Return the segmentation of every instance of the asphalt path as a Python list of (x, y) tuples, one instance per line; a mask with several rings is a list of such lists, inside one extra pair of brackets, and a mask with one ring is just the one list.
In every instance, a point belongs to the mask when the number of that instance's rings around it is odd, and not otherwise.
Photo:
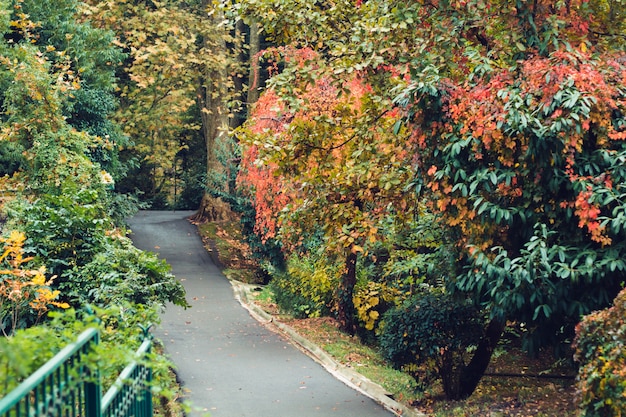
[(335, 378), (320, 365), (302, 352), (283, 336), (272, 331), (253, 318), (236, 299), (231, 284), (212, 261), (210, 256), (203, 246), (195, 226), (186, 221), (191, 212), (142, 211), (129, 220), (133, 242), (141, 249), (157, 253), (171, 265), (173, 274), (185, 285), (188, 300), (192, 307), (185, 309), (168, 304), (163, 314), (161, 325), (153, 332), (163, 343), (167, 353), (177, 368), (177, 372), (193, 410), (191, 416), (209, 415), (213, 417), (318, 417), (322, 416), (363, 417), (389, 417), (393, 414), (371, 399)]

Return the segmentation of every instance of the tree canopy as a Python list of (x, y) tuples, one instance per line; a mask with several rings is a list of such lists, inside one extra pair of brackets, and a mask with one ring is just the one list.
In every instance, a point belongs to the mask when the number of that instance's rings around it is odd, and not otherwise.
[[(532, 1), (346, 1), (324, 2), (243, 0), (241, 8), (245, 17), (257, 19), (271, 41), (299, 51), (311, 50), (304, 60), (281, 60), (279, 72), (270, 80), (267, 99), (280, 104), (257, 109), (264, 117), (249, 120), (249, 129), (261, 131), (248, 146), (257, 159), (243, 159), (252, 166), (249, 172), (258, 172), (259, 162), (269, 159), (273, 194), (293, 197), (272, 199), (268, 206), (257, 196), (259, 210), (271, 210), (282, 219), (298, 218), (303, 225), (318, 224), (332, 231), (326, 244), (356, 231), (361, 223), (333, 212), (334, 201), (350, 200), (350, 184), (359, 184), (359, 192), (378, 197), (403, 194), (408, 188), (433, 213), (455, 255), (453, 272), (445, 272), (445, 285), (449, 293), (470, 298), (491, 318), (485, 341), (466, 370), (480, 375), (507, 320), (525, 324), (528, 350), (568, 340), (581, 316), (609, 304), (624, 281), (624, 219), (625, 59), (624, 16), (618, 1)], [(339, 103), (358, 99), (360, 92), (349, 84), (355, 80), (366, 90), (372, 112), (342, 113), (330, 98), (321, 104), (326, 84)], [(326, 212), (302, 218), (303, 208), (309, 213), (323, 197)], [(380, 146), (386, 146), (396, 160), (384, 158)], [(375, 140), (375, 155), (368, 151), (368, 136)], [(400, 114), (403, 121), (388, 122), (390, 114)], [(304, 109), (303, 121), (290, 108)], [(351, 159), (337, 158), (337, 152), (347, 152)], [(367, 178), (353, 174), (361, 166)], [(279, 234), (292, 226), (281, 222)], [(372, 211), (362, 215), (373, 222)], [(371, 136), (379, 126), (382, 134)], [(314, 90), (319, 100), (308, 96)], [(363, 205), (375, 211), (376, 205)]]
[[(123, 207), (116, 204), (121, 198), (114, 193), (115, 178), (124, 174), (116, 159), (119, 144), (113, 138), (121, 131), (109, 118), (114, 107), (115, 67), (118, 63), (106, 60), (124, 56), (114, 44), (111, 32), (95, 28), (83, 20), (78, 2), (63, 2), (63, 9), (54, 9), (60, 2), (0, 2), (0, 81), (2, 85), (0, 121), (0, 148), (9, 164), (4, 165), (0, 184), (3, 198), (1, 231), (9, 237), (0, 240), (3, 245), (0, 278), (0, 330), (10, 336), (18, 329), (36, 324), (48, 307), (79, 308), (87, 304), (124, 306), (139, 305), (154, 307), (168, 300), (186, 306), (183, 288), (168, 271), (167, 265), (152, 254), (145, 254), (133, 247), (123, 231), (121, 220), (131, 212), (128, 201)], [(32, 290), (41, 295), (31, 301)], [(101, 107), (97, 103), (99, 99), (105, 100)]]
[[(358, 77), (346, 80), (345, 85), (334, 86), (331, 78), (322, 77), (310, 82), (296, 78), (284, 82), (277, 76), (271, 89), (265, 92), (248, 123), (252, 129), (247, 136), (239, 135), (245, 144), (244, 163), (248, 164), (240, 174), (238, 181), (244, 187), (251, 187), (254, 191), (258, 231), (266, 237), (274, 237), (278, 229), (286, 247), (296, 247), (302, 243), (303, 236), (313, 235), (317, 229), (324, 233), (325, 245), (329, 253), (344, 253), (346, 263), (343, 284), (345, 295), (337, 294), (339, 300), (348, 300), (348, 306), (338, 308), (345, 329), (353, 328), (352, 292), (356, 281), (355, 271), (356, 255), (364, 250), (365, 244), (375, 242), (381, 237), (381, 223), (392, 213), (399, 217), (411, 215), (414, 195), (405, 188), (413, 176), (410, 167), (404, 164), (407, 154), (402, 142), (408, 139), (406, 131), (393, 133), (393, 125), (398, 119), (398, 113), (389, 111), (389, 104), (372, 98), (370, 90)], [(304, 48), (293, 52), (287, 49), (279, 53), (287, 63), (293, 60), (296, 65), (306, 66), (317, 54)], [(288, 84), (290, 88), (297, 92), (295, 96), (280, 96), (280, 87)], [(350, 91), (339, 96), (341, 89)]]

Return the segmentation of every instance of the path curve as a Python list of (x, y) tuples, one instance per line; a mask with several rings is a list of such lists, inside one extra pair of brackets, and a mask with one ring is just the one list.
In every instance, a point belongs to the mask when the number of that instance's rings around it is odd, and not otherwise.
[(318, 417), (322, 416), (361, 417), (388, 417), (394, 415), (376, 402), (339, 381), (285, 338), (262, 325), (249, 314), (235, 298), (231, 284), (214, 264), (202, 244), (195, 227), (185, 219), (193, 212), (142, 211), (129, 220), (133, 241), (140, 249), (156, 252), (172, 266), (172, 272), (185, 286), (188, 300), (192, 307), (186, 310), (169, 304), (162, 316), (162, 323), (155, 331), (155, 336), (163, 341), (167, 353), (176, 366), (179, 377), (194, 408), (192, 416), (200, 416), (208, 412), (213, 417)]

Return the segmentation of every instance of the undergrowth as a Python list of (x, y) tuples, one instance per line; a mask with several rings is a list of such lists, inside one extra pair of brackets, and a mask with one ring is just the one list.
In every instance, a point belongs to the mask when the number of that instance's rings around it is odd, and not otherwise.
[[(487, 372), (491, 374), (568, 374), (563, 378), (506, 377), (489, 375), (483, 377), (475, 392), (469, 399), (461, 401), (450, 401), (445, 399), (440, 383), (435, 383), (420, 390), (416, 381), (408, 374), (395, 369), (385, 360), (375, 346), (364, 343), (357, 337), (346, 335), (339, 330), (336, 321), (329, 317), (322, 317), (297, 319), (280, 309), (275, 300), (270, 286), (259, 286), (250, 298), (275, 318), (294, 328), (301, 335), (322, 348), (338, 362), (350, 367), (384, 388), (390, 397), (429, 416), (436, 417), (533, 417), (574, 416), (578, 414), (574, 399), (575, 393), (573, 371), (567, 364), (556, 365), (552, 355), (544, 352), (536, 358), (530, 358), (514, 343), (509, 340), (499, 348)], [(229, 244), (237, 237), (237, 227), (232, 225), (217, 225), (207, 224), (199, 227), (205, 241), (214, 240), (221, 260), (228, 260), (226, 272), (231, 279), (238, 279), (247, 283), (257, 283), (254, 278), (257, 274), (254, 270), (254, 264), (239, 257), (243, 252), (239, 247), (240, 242), (235, 247)]]

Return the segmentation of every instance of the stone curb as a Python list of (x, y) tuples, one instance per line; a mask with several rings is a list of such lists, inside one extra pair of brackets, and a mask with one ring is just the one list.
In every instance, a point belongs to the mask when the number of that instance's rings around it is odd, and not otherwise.
[(248, 296), (250, 290), (253, 286), (230, 279), (237, 300), (242, 304), (256, 320), (273, 330), (283, 334), (291, 340), (301, 350), (321, 365), (336, 378), (382, 405), (397, 416), (422, 417), (427, 417), (427, 415), (393, 400), (382, 387), (350, 368), (337, 362), (329, 355), (319, 347), (300, 335), (291, 327), (277, 320), (251, 301)]

